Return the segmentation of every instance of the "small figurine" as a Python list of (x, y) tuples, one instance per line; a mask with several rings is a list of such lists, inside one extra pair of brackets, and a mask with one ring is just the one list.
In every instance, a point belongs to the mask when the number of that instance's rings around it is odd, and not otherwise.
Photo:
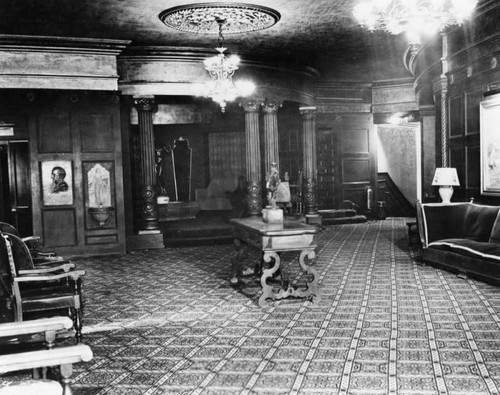
[(271, 164), (271, 168), (269, 172), (266, 176), (266, 185), (268, 205), (267, 207), (275, 209), (277, 208), (276, 201), (276, 195), (280, 182), (279, 174), (277, 166), (277, 163), (273, 162)]

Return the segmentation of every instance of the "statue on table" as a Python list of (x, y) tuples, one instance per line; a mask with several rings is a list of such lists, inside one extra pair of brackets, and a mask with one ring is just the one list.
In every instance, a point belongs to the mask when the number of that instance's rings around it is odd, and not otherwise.
[(288, 173), (285, 173), (285, 182), (281, 182), (277, 165), (275, 162), (272, 162), (270, 171), (266, 176), (266, 185), (268, 205), (267, 207), (275, 209), (278, 208), (277, 203), (286, 203), (290, 202), (290, 192), (288, 180)]

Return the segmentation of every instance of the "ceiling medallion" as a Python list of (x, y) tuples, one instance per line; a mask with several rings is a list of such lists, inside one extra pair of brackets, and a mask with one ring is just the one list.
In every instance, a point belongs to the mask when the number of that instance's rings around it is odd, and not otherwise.
[(224, 34), (232, 34), (262, 30), (269, 28), (278, 22), (281, 16), (278, 12), (270, 8), (256, 5), (239, 3), (199, 3), (174, 7), (166, 10), (159, 14), (159, 19), (167, 26), (174, 29), (187, 32), (203, 34), (219, 34), (219, 25), (217, 21), (224, 20)]

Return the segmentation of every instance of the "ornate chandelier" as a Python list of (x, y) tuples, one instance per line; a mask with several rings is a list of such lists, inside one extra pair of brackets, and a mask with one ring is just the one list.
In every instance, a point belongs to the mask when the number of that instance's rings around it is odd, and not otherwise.
[(223, 33), (232, 34), (257, 31), (269, 28), (278, 22), (281, 16), (277, 11), (267, 7), (243, 3), (227, 3), (219, 2), (215, 3), (208, 3), (190, 4), (171, 8), (160, 13), (159, 18), (168, 27), (186, 32), (201, 34), (218, 34), (218, 40), (217, 55), (203, 61), (206, 68), (212, 80), (199, 88), (199, 95), (211, 98), (220, 105), (221, 111), (225, 113), (226, 103), (232, 101), (239, 97), (248, 96), (254, 91), (255, 87), (251, 81), (233, 81), (234, 72), (238, 69), (239, 60), (237, 56), (226, 57), (224, 53), (225, 49)]
[(460, 25), (471, 16), (478, 0), (369, 0), (354, 6), (353, 14), (362, 26), (367, 27), (369, 31), (383, 30), (395, 35), (406, 32), (410, 47), (415, 52), (418, 48), (424, 35), (431, 35), (443, 30), (450, 25)]
[(228, 57), (225, 56), (224, 52), (227, 48), (224, 47), (224, 39), (222, 31), (225, 20), (218, 18), (216, 20), (219, 26), (218, 47), (214, 48), (219, 52), (219, 54), (204, 60), (205, 69), (207, 70), (211, 78), (210, 82), (206, 84), (205, 88), (206, 92), (201, 92), (203, 96), (209, 97), (220, 105), (221, 110), (224, 114), (227, 103), (234, 100), (238, 97), (244, 97), (253, 93), (255, 89), (255, 85), (250, 81), (238, 81), (233, 83), (232, 77), (237, 69), (240, 61), (239, 57), (235, 55)]

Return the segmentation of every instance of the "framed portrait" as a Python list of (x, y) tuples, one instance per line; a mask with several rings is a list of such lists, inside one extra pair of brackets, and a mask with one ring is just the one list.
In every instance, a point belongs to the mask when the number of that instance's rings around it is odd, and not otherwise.
[(500, 103), (500, 94), (495, 94), (480, 103), (480, 148), (481, 166), (480, 170), (481, 174), (481, 195), (500, 195)]
[(73, 204), (73, 183), (72, 162), (65, 160), (55, 160), (51, 161), (45, 161), (41, 163), (41, 179), (43, 194), (43, 203), (45, 206), (68, 205)]

